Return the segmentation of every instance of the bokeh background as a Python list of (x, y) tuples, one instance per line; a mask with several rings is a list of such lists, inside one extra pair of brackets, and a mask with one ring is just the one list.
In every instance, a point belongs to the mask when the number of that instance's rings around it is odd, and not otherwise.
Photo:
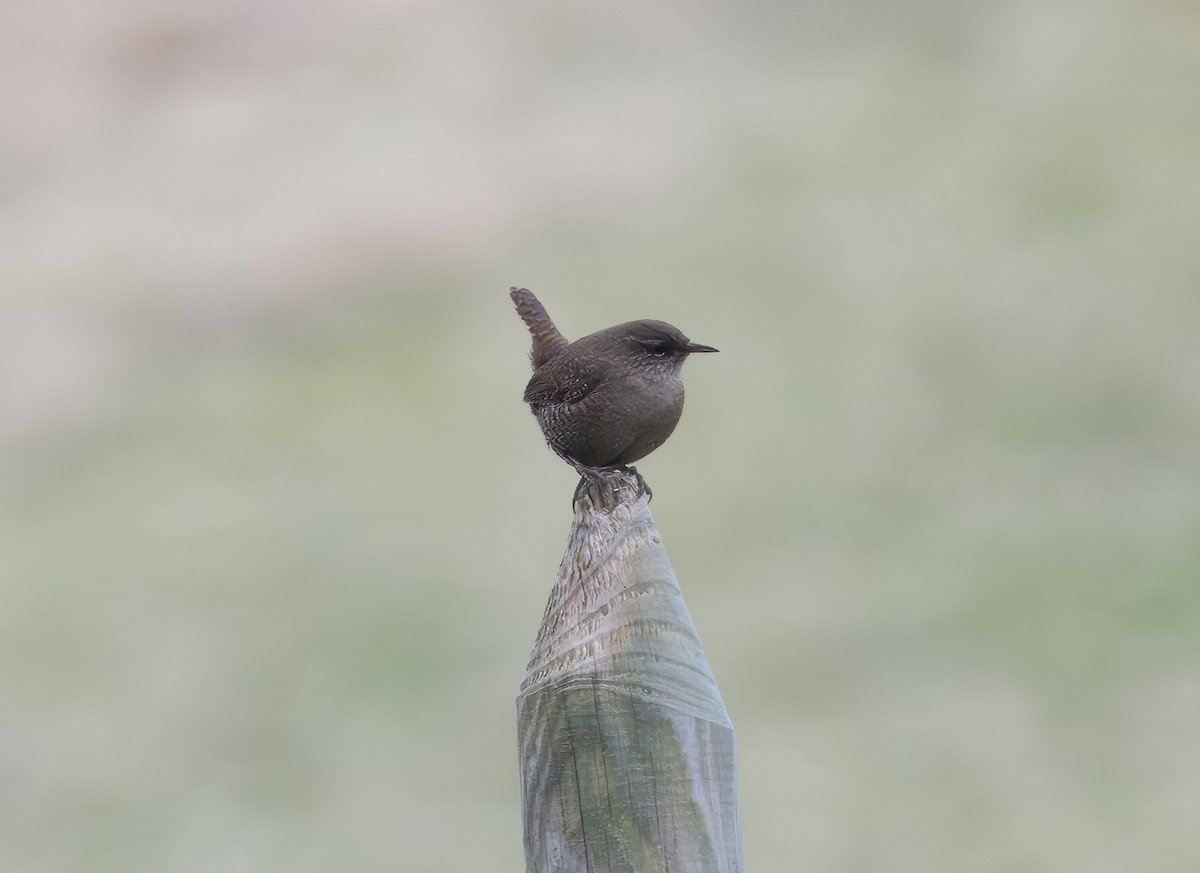
[(655, 489), (654, 511), (738, 730), (747, 869), (758, 871), (1194, 871), (1200, 868), (1200, 156), (1200, 6), (1181, 0), (687, 4), (497, 4), (315, 0), (300, 4), (54, 0), (6, 8), (0, 41), (0, 869), (8, 872), (522, 870), (513, 699), (567, 533), (573, 474), (548, 453), (521, 399), (528, 340), (506, 297), (511, 283), (535, 289), (569, 337), (635, 317), (663, 317), (723, 353), (687, 364), (688, 410), (673, 440), (640, 467)]

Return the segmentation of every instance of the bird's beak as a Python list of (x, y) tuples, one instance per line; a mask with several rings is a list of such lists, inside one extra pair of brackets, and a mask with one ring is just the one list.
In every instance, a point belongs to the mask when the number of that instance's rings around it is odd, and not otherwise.
[(719, 350), (713, 347), (689, 341), (685, 347), (687, 353), (706, 352), (718, 352)]

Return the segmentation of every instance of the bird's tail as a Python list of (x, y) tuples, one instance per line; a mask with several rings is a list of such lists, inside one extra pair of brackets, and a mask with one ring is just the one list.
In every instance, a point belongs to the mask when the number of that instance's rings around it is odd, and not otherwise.
[(535, 370), (558, 354), (567, 347), (568, 341), (557, 329), (543, 306), (534, 294), (526, 288), (511, 287), (510, 295), (520, 316), (530, 332), (532, 339), (531, 363)]

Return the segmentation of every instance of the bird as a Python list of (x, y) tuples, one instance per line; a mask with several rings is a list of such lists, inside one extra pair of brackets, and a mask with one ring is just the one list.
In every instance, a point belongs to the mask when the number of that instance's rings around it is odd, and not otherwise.
[(536, 296), (526, 288), (511, 287), (510, 296), (532, 339), (531, 361), (533, 372), (523, 396), (538, 422), (549, 447), (583, 477), (608, 480), (616, 472), (633, 473), (640, 493), (652, 494), (639, 473), (630, 466), (662, 445), (674, 430), (681, 416), (685, 397), (680, 370), (690, 354), (718, 352), (717, 348), (692, 341), (675, 326), (659, 320), (639, 320), (619, 324), (569, 342), (555, 325)]

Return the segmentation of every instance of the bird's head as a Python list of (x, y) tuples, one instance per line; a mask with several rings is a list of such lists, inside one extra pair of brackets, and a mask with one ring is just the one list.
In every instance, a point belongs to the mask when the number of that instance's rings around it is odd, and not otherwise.
[(627, 323), (611, 330), (622, 339), (624, 351), (640, 363), (652, 366), (666, 366), (677, 370), (690, 354), (700, 352), (717, 352), (717, 348), (693, 342), (677, 328), (665, 322), (654, 320), (644, 320)]

